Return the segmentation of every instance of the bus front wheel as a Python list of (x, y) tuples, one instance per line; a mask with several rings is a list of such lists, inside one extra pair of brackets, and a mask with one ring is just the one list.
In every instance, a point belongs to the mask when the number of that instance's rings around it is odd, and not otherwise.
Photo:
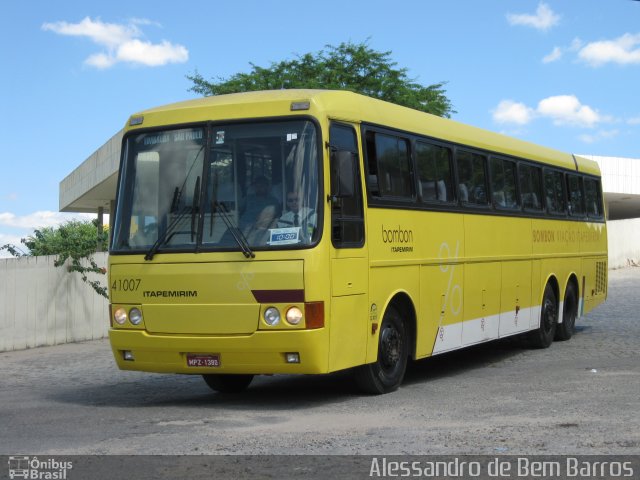
[(406, 370), (409, 352), (409, 338), (406, 326), (399, 313), (393, 306), (389, 306), (384, 316), (379, 335), (377, 362), (357, 367), (354, 372), (355, 381), (362, 391), (372, 394), (381, 394), (395, 391), (401, 384)]
[(540, 324), (538, 329), (529, 332), (528, 336), (529, 344), (535, 348), (546, 348), (550, 346), (554, 339), (558, 318), (558, 307), (557, 298), (553, 288), (549, 282), (545, 288), (543, 299), (541, 307)]
[(254, 376), (249, 374), (203, 374), (203, 378), (209, 387), (213, 390), (222, 393), (237, 393), (242, 391), (247, 388), (253, 379)]

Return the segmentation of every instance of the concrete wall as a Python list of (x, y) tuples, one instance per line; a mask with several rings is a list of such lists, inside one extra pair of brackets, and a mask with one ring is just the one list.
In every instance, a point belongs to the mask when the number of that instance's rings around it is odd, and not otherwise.
[[(69, 273), (65, 267), (54, 267), (55, 256), (0, 259), (0, 351), (5, 351), (101, 338), (107, 335), (109, 325), (108, 300), (98, 294), (87, 284), (82, 281), (78, 273)], [(99, 266), (107, 266), (107, 253), (99, 253), (93, 257)], [(102, 284), (106, 284), (107, 276), (99, 276)]]
[[(0, 259), (0, 351), (16, 350), (40, 346), (103, 338), (107, 335), (109, 326), (108, 309), (108, 300), (95, 293), (91, 287), (83, 282), (77, 273), (70, 273), (63, 267), (54, 267), (55, 256)], [(640, 219), (608, 221), (609, 268), (619, 268), (634, 264), (640, 265)], [(107, 253), (98, 253), (93, 256), (99, 266), (107, 266)], [(100, 276), (101, 283), (106, 284), (107, 276)]]
[(627, 220), (615, 220), (607, 222), (609, 259), (609, 269), (625, 267), (631, 265), (635, 265), (640, 266), (640, 219), (629, 219)]

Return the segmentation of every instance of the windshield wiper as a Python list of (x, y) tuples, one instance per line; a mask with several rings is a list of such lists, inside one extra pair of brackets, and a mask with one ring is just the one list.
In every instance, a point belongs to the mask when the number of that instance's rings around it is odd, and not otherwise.
[(157, 252), (160, 246), (170, 239), (173, 235), (176, 227), (179, 223), (192, 209), (188, 207), (184, 207), (174, 218), (163, 233), (164, 234), (159, 235), (157, 240), (147, 252), (145, 255), (144, 259), (148, 261), (152, 260), (154, 256)]
[(193, 201), (191, 213), (191, 242), (194, 242), (194, 238), (196, 234), (196, 222), (197, 218), (196, 216), (199, 212), (200, 190), (200, 177), (198, 176), (195, 184), (193, 197)]
[[(177, 225), (187, 213), (191, 212), (192, 216), (191, 221), (191, 229), (190, 233), (192, 243), (194, 240), (195, 230), (195, 216), (199, 211), (200, 183), (200, 177), (198, 176), (195, 183), (194, 190), (193, 203), (191, 207), (186, 206), (179, 212), (166, 229), (163, 234), (159, 235), (158, 238), (145, 255), (144, 259), (148, 261), (152, 260), (159, 247), (171, 238)], [(200, 155), (204, 150), (204, 144), (198, 151), (193, 160), (181, 187), (175, 187), (169, 212), (174, 213), (177, 209), (181, 199), (184, 190), (190, 175)]]
[[(248, 241), (240, 228), (237, 227), (229, 217), (229, 212), (223, 202), (214, 201), (215, 211), (219, 211), (225, 224), (240, 247), (244, 256), (247, 258), (255, 258), (255, 253), (251, 249)], [(214, 210), (212, 207), (212, 215)]]

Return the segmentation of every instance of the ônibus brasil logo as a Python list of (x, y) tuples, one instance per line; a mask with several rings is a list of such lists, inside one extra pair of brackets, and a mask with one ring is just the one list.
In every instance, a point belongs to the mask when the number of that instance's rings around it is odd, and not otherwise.
[(61, 461), (51, 458), (45, 460), (41, 460), (37, 457), (21, 456), (10, 456), (8, 461), (9, 475), (9, 479), (23, 478), (21, 479), (48, 480), (63, 480), (67, 479), (67, 471), (72, 469), (72, 462), (68, 461)]

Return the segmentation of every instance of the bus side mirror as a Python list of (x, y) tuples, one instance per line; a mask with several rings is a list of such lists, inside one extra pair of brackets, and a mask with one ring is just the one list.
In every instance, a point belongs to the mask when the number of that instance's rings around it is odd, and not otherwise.
[(331, 152), (331, 198), (333, 199), (354, 197), (356, 191), (356, 156), (353, 152), (344, 150), (336, 150)]

